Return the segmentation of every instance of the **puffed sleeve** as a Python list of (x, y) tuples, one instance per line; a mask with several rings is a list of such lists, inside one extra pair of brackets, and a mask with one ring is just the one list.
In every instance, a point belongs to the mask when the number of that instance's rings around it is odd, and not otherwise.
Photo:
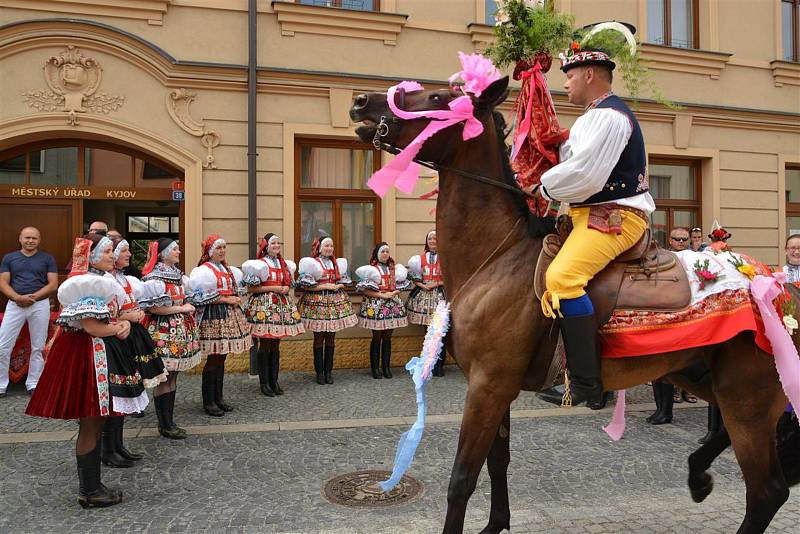
[(298, 268), (298, 285), (301, 287), (312, 287), (316, 286), (323, 273), (322, 268), (317, 260), (309, 257), (305, 257), (300, 260)]
[(261, 260), (247, 260), (242, 265), (242, 271), (244, 276), (243, 280), (245, 285), (252, 286), (257, 286), (266, 281), (268, 277), (268, 272), (269, 272), (267, 264)]
[(193, 269), (189, 275), (190, 285), (193, 288), (192, 299), (193, 304), (197, 306), (205, 306), (212, 303), (220, 298), (217, 286), (216, 277), (210, 268), (201, 265)]
[(239, 296), (243, 296), (247, 294), (246, 288), (244, 282), (244, 275), (241, 269), (237, 267), (233, 266), (229, 266), (230, 270), (233, 275), (236, 286), (236, 291)]
[(185, 295), (185, 303), (194, 304), (194, 292), (191, 281), (189, 277), (183, 274), (182, 278), (181, 283), (183, 287)]
[(116, 298), (119, 285), (113, 277), (99, 276), (91, 274), (86, 274), (69, 278), (58, 288), (57, 297), (62, 306), (61, 312), (56, 322), (60, 325), (79, 329), (81, 320), (90, 318), (108, 322), (111, 317), (111, 312), (107, 304)]
[(348, 270), (348, 263), (347, 259), (343, 258), (336, 258), (336, 260), (340, 275), (339, 283), (346, 285), (350, 285), (353, 283)]
[(422, 264), (420, 255), (415, 255), (410, 258), (408, 262), (408, 279), (415, 281), (422, 282)]
[(408, 277), (409, 272), (407, 268), (401, 264), (395, 264), (395, 277), (396, 289), (400, 291), (404, 291), (410, 289), (412, 286), (412, 284)]
[(380, 284), (381, 278), (380, 273), (377, 268), (371, 265), (365, 265), (356, 269), (355, 273), (359, 280), (356, 286), (357, 291), (362, 292), (368, 290), (378, 292), (380, 291)]
[(172, 297), (167, 293), (166, 284), (161, 280), (153, 279), (145, 281), (139, 283), (138, 286), (134, 286), (134, 295), (139, 305), (142, 309), (147, 309), (152, 307), (167, 306), (172, 305)]

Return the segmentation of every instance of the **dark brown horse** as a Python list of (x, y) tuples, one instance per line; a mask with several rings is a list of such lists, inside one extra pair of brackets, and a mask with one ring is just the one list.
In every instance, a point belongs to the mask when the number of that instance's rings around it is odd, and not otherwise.
[[(515, 185), (503, 142), (502, 117), (493, 109), (507, 98), (508, 78), (495, 81), (479, 98), (473, 98), (476, 116), (485, 127), (481, 136), (463, 142), (461, 124), (442, 130), (425, 143), (417, 158), (440, 165), (436, 223), (446, 292), (454, 297), (448, 346), (467, 378), (468, 388), (455, 462), (451, 473), (444, 533), (462, 532), (467, 502), (475, 488), (479, 473), (486, 460), (491, 480), (491, 512), (484, 533), (495, 533), (509, 528), (510, 516), (507, 481), (509, 459), (510, 404), (522, 390), (534, 391), (542, 389), (556, 342), (556, 328), (540, 311), (534, 291), (534, 264), (542, 245), (542, 237), (552, 229), (552, 221), (531, 217), (521, 195), (468, 178), (454, 170), (467, 171), (507, 185)], [(751, 334), (741, 334), (724, 343), (679, 352), (603, 361), (602, 378), (606, 391), (629, 388), (666, 375), (675, 384), (720, 407), (728, 432), (723, 432), (690, 456), (688, 483), (694, 500), (700, 502), (712, 491), (713, 479), (705, 472), (718, 455), (732, 443), (746, 486), (746, 511), (738, 533), (762, 533), (790, 493), (776, 450), (775, 426), (787, 403), (771, 355), (761, 352)], [(354, 121), (363, 123), (356, 132), (366, 142), (374, 139), (382, 116), (388, 121), (382, 140), (393, 147), (405, 148), (429, 122), (425, 119), (402, 121), (388, 109), (386, 93), (359, 94), (350, 112)], [(397, 104), (406, 111), (446, 109), (449, 102), (463, 93), (447, 90), (405, 92)], [(699, 374), (687, 371), (699, 367), (709, 370), (704, 381)]]

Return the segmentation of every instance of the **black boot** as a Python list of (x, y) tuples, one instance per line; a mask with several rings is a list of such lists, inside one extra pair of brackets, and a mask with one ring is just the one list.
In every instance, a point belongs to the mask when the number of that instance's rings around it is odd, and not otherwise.
[(600, 410), (606, 407), (608, 402), (611, 398), (613, 392), (604, 392), (601, 402), (597, 403), (593, 403), (587, 402), (587, 407), (593, 410)]
[(103, 485), (100, 480), (100, 450), (99, 445), (89, 453), (82, 455), (76, 455), (77, 469), (79, 481), (79, 491), (78, 502), (83, 508), (98, 507), (108, 507), (122, 502), (122, 492), (115, 490), (111, 490)]
[(382, 370), (384, 378), (390, 379), (392, 378), (391, 367), (391, 339), (383, 339), (381, 346), (381, 360)]
[(324, 372), (324, 361), (323, 354), (324, 350), (323, 347), (314, 347), (313, 350), (314, 364), (314, 368), (316, 376), (316, 380), (317, 384), (321, 385), (325, 385)]
[(179, 440), (186, 438), (186, 432), (175, 425), (173, 418), (173, 414), (175, 398), (175, 391), (154, 397), (155, 408), (158, 421), (158, 428), (160, 435), (166, 438)]
[(327, 344), (324, 348), (324, 380), (325, 384), (333, 384), (332, 374), (334, 355), (334, 346), (327, 346)]
[(202, 373), (202, 384), (201, 388), (203, 407), (206, 413), (211, 416), (217, 417), (221, 417), (225, 414), (215, 402), (216, 392), (216, 381), (215, 370), (206, 364)]
[(671, 383), (663, 382), (659, 382), (659, 388), (661, 401), (662, 411), (649, 422), (654, 425), (668, 424), (672, 423), (673, 417), (673, 409), (674, 401), (673, 397), (674, 393), (674, 387)]
[(370, 342), (370, 365), (372, 377), (375, 379), (379, 379), (383, 378), (380, 371), (380, 342), (374, 340)]
[[(566, 317), (559, 320), (559, 325), (564, 341), (570, 380), (571, 404), (577, 406), (585, 402), (594, 403), (601, 403), (603, 395), (603, 389), (600, 372), (600, 363), (596, 348), (596, 323), (595, 314), (576, 317)], [(537, 394), (540, 399), (556, 404), (561, 404), (561, 398), (556, 402), (550, 397)]]
[(565, 390), (565, 387), (562, 383), (558, 385), (554, 386), (536, 393), (536, 397), (547, 402), (560, 405), (562, 402)]
[(231, 412), (234, 408), (229, 404), (224, 401), (223, 396), (224, 372), (225, 374), (224, 364), (219, 367), (215, 379), (215, 402), (218, 407), (224, 412)]
[(280, 362), (280, 353), (279, 348), (275, 347), (268, 355), (270, 364), (269, 367), (269, 384), (276, 395), (282, 395), (285, 394), (278, 381)]
[(712, 438), (717, 433), (722, 430), (724, 426), (720, 409), (716, 406), (709, 404), (707, 408), (707, 434), (698, 440), (698, 444), (704, 444)]
[(260, 390), (263, 395), (270, 397), (274, 397), (276, 394), (269, 383), (270, 367), (270, 354), (259, 349), (257, 356), (259, 383), (260, 383)]
[(660, 382), (654, 380), (652, 383), (653, 394), (656, 406), (656, 411), (646, 418), (646, 423), (652, 423), (653, 419), (660, 416), (663, 410), (662, 399), (660, 393)]
[(137, 453), (133, 453), (124, 446), (123, 434), (125, 417), (119, 417), (115, 427), (115, 432), (116, 450), (122, 457), (132, 461), (138, 461), (143, 459), (143, 455)]
[(445, 376), (445, 371), (444, 366), (445, 356), (443, 353), (437, 360), (435, 364), (432, 372), (433, 376), (440, 377)]
[(109, 416), (102, 427), (101, 437), (100, 457), (103, 464), (110, 467), (127, 468), (134, 466), (134, 462), (120, 455), (116, 448), (116, 435), (117, 419), (121, 416)]

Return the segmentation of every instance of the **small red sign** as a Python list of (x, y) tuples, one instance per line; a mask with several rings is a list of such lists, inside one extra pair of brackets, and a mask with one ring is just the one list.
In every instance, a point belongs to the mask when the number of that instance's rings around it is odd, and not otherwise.
[(175, 191), (180, 191), (184, 190), (184, 182), (182, 181), (177, 180), (172, 182), (172, 190)]

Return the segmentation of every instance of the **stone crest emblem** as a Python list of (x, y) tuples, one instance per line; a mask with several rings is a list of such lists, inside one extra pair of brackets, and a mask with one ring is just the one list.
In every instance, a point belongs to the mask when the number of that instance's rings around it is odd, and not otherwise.
[(63, 111), (67, 113), (67, 123), (74, 126), (77, 122), (77, 113), (93, 112), (107, 114), (120, 108), (124, 102), (124, 96), (110, 95), (104, 92), (97, 92), (102, 80), (103, 70), (97, 60), (83, 55), (74, 45), (68, 45), (65, 51), (56, 56), (51, 56), (44, 65), (44, 74), (49, 90), (29, 91), (23, 93), (23, 97), (29, 106), (40, 111)]

